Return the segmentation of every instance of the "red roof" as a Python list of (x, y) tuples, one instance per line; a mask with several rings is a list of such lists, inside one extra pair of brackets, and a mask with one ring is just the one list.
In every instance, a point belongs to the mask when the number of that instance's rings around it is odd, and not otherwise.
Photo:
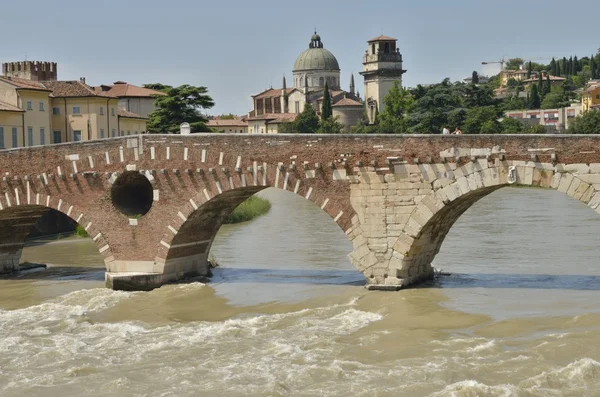
[(167, 94), (163, 92), (138, 86), (121, 81), (117, 81), (111, 86), (105, 85), (95, 88), (95, 92), (102, 92), (108, 95), (115, 97), (151, 97), (154, 95), (166, 96)]
[(344, 98), (332, 105), (333, 107), (342, 106), (361, 106), (363, 105), (359, 102), (353, 99), (349, 98), (345, 97), (347, 98)]
[(24, 79), (12, 77), (0, 76), (0, 81), (3, 81), (16, 87), (19, 89), (35, 90), (44, 91), (52, 91), (43, 85), (41, 82)]
[(272, 123), (290, 122), (295, 120), (298, 114), (294, 113), (268, 113), (262, 115), (249, 117), (248, 120), (252, 121), (255, 120), (265, 120)]
[(119, 117), (128, 118), (144, 119), (148, 119), (148, 118), (137, 114), (132, 112), (126, 111), (122, 109), (118, 109), (117, 112), (117, 113)]
[[(274, 97), (281, 97), (283, 93), (283, 89), (269, 89), (267, 90), (262, 92), (252, 97), (258, 99)], [(293, 91), (296, 89), (292, 88), (288, 88), (287, 87), (286, 92), (288, 95)]]
[(25, 111), (17, 107), (4, 102), (0, 101), (0, 111), (22, 112), (24, 112)]
[(247, 127), (248, 125), (249, 124), (245, 121), (240, 119), (212, 119), (207, 122), (207, 126), (212, 127), (230, 127), (228, 126), (237, 127)]
[(52, 97), (103, 97), (110, 98), (111, 96), (101, 92), (97, 92), (91, 87), (80, 81), (42, 81), (43, 85), (52, 91)]
[(368, 44), (369, 43), (377, 41), (398, 41), (396, 40), (398, 39), (383, 35), (381, 35), (379, 36), (374, 38), (370, 40), (368, 40)]

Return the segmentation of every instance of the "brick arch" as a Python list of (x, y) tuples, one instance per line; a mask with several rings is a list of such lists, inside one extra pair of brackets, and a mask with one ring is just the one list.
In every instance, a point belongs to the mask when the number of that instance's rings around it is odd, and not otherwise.
[(482, 198), (497, 190), (512, 184), (550, 188), (560, 191), (600, 212), (600, 193), (592, 184), (585, 181), (585, 177), (576, 172), (568, 171), (561, 165), (556, 166), (530, 162), (528, 164), (513, 166), (509, 164), (498, 165), (486, 168), (475, 168), (443, 187), (439, 186), (423, 198), (412, 212), (401, 234), (392, 247), (391, 259), (385, 265), (385, 278), (367, 276), (373, 283), (403, 286), (433, 277), (432, 261), (439, 251), (448, 232), (465, 211)]
[(207, 258), (214, 238), (225, 219), (236, 207), (249, 197), (267, 188), (272, 187), (288, 191), (314, 203), (332, 218), (335, 223), (348, 235), (354, 213), (349, 201), (349, 195), (336, 195), (337, 189), (349, 188), (349, 182), (334, 182), (325, 176), (321, 178), (307, 178), (304, 170), (285, 169), (279, 164), (270, 166), (263, 163), (262, 172), (253, 172), (256, 168), (234, 173), (218, 175), (218, 171), (213, 171), (215, 176), (211, 184), (200, 191), (195, 191), (166, 226), (163, 237), (159, 243), (155, 260), (159, 271), (167, 275), (166, 280), (176, 280), (190, 275), (207, 273)]
[(99, 229), (89, 221), (85, 215), (68, 202), (59, 197), (38, 193), (20, 194), (18, 188), (13, 192), (5, 191), (0, 198), (0, 258), (0, 273), (17, 270), (25, 240), (30, 233), (36, 220), (50, 210), (56, 210), (83, 227), (91, 237), (107, 265), (112, 257), (112, 253), (110, 247)]

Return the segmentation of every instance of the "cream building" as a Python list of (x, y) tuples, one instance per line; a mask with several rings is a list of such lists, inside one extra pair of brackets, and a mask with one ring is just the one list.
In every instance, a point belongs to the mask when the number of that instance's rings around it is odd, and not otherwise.
[[(333, 114), (348, 128), (361, 118), (363, 111), (363, 105), (358, 94), (355, 90), (353, 75), (350, 84), (350, 91), (345, 91), (340, 88), (340, 66), (335, 56), (325, 48), (320, 36), (315, 32), (310, 41), (309, 47), (298, 56), (293, 66), (293, 88), (287, 88), (285, 76), (283, 80), (282, 88), (275, 89), (271, 88), (260, 93), (252, 96), (253, 108), (248, 117), (248, 133), (278, 133), (281, 124), (293, 121), (300, 112), (301, 114), (307, 104), (314, 107), (317, 114), (321, 113), (325, 84), (327, 83), (331, 99)], [(337, 103), (343, 100), (343, 104), (338, 106)]]
[(97, 139), (136, 134), (146, 131), (146, 117), (119, 108), (119, 97), (88, 86), (83, 79), (79, 81), (57, 81), (57, 67), (55, 63), (30, 61), (3, 64), (4, 76), (0, 77), (0, 141), (4, 140), (4, 148), (8, 148)]
[(156, 96), (166, 96), (167, 94), (163, 92), (142, 87), (141, 87), (121, 81), (117, 81), (112, 85), (102, 85), (96, 88), (96, 92), (100, 93), (104, 93), (114, 97), (118, 98), (118, 108), (124, 111), (134, 113), (143, 117), (146, 118), (156, 109), (154, 102)]

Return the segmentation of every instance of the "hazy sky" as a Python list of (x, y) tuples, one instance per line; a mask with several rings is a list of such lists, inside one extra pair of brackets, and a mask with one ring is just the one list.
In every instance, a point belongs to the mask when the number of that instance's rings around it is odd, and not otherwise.
[(417, 1), (390, 0), (368, 1), (299, 0), (293, 3), (285, 0), (98, 0), (92, 1), (56, 0), (0, 1), (0, 61), (39, 60), (59, 62), (59, 78), (65, 80), (86, 77), (89, 85), (96, 85), (122, 80), (136, 84), (159, 82), (172, 85), (189, 84), (207, 86), (216, 104), (209, 114), (232, 113), (244, 114), (251, 109), (250, 96), (272, 86), (279, 89), (284, 73), (291, 86), (293, 64), (297, 55), (307, 48), (315, 26), (326, 47), (337, 57), (342, 71), (343, 88), (347, 89), (350, 73), (354, 72), (358, 89), (362, 93), (361, 63), (367, 40), (382, 33), (397, 38), (407, 72), (404, 76), (405, 86), (437, 82), (446, 77), (456, 80), (469, 76), (474, 69), (482, 72), (481, 61), (496, 60), (503, 56), (528, 58), (593, 54), (600, 46), (600, 3), (596, 0), (571, 2), (548, 0), (506, 0), (493, 2), (485, 0), (439, 0)]

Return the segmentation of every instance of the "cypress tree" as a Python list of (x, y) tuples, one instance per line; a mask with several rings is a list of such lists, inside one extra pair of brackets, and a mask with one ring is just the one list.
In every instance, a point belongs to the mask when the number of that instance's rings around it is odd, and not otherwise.
[(554, 58), (553, 57), (550, 63), (550, 71), (552, 75), (556, 76), (557, 74), (557, 66), (556, 62)]
[(527, 73), (527, 79), (531, 78), (532, 70), (532, 63), (531, 60), (528, 64)]
[(597, 67), (594, 56), (593, 55), (590, 59), (591, 75), (592, 79), (596, 79), (598, 78)]
[(537, 84), (534, 84), (532, 88), (530, 99), (529, 108), (532, 109), (539, 109), (541, 105), (541, 102), (538, 90), (538, 88)]
[(557, 72), (556, 76), (562, 76), (561, 69), (561, 67), (560, 62), (556, 62), (556, 69), (557, 67), (556, 74)]
[(538, 85), (538, 94), (541, 96), (545, 95), (544, 94), (544, 87), (543, 83), (542, 72), (539, 72), (538, 77), (538, 82), (537, 87)]
[(565, 78), (568, 74), (567, 61), (566, 57), (563, 57), (562, 62), (561, 61), (562, 65), (561, 64), (562, 71), (565, 76)]
[(573, 59), (573, 73), (574, 75), (578, 73), (581, 69), (580, 70), (580, 65), (577, 57), (576, 55)]
[(333, 116), (332, 115), (331, 97), (330, 97), (328, 85), (326, 82), (325, 85), (323, 94), (322, 109), (321, 118), (324, 120), (328, 119)]
[(548, 95), (551, 91), (551, 82), (550, 75), (547, 75), (546, 82), (546, 86), (544, 92), (544, 97), (547, 93)]
[(568, 64), (568, 74), (570, 75), (574, 75), (573, 59), (572, 55), (569, 59)]

